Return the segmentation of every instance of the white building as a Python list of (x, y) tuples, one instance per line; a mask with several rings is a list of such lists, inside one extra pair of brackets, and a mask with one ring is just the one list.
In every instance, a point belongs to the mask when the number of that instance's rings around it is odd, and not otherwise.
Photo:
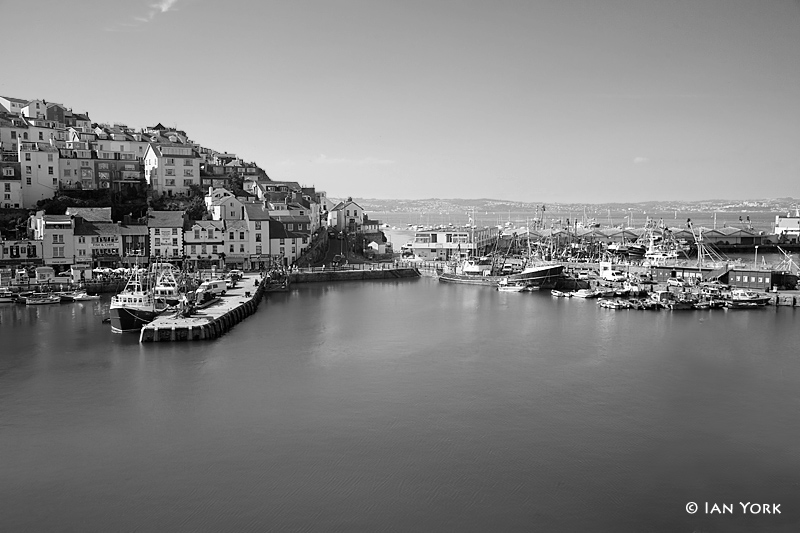
[(27, 106), (29, 100), (2, 96), (0, 96), (0, 105), (4, 110), (17, 115), (22, 115), (22, 109)]
[(795, 243), (800, 242), (800, 209), (796, 208), (794, 216), (789, 213), (785, 216), (777, 215), (775, 219), (774, 229), (774, 233), (778, 238), (780, 242), (788, 242)]
[(212, 220), (223, 220), (227, 221), (238, 220), (243, 220), (244, 216), (244, 206), (243, 202), (236, 198), (233, 193), (223, 188), (209, 188), (209, 192), (205, 197), (205, 202), (207, 209), (212, 216)]
[(24, 209), (35, 207), (37, 202), (43, 199), (52, 198), (58, 189), (59, 179), (59, 151), (47, 143), (26, 142), (22, 141), (19, 146), (19, 158), (21, 170), (21, 181), (23, 205)]
[(75, 259), (74, 236), (74, 222), (72, 216), (62, 215), (46, 215), (44, 211), (39, 211), (30, 217), (30, 226), (35, 240), (42, 241), (42, 252), (45, 266), (61, 265), (72, 265)]
[(200, 158), (191, 146), (177, 143), (168, 143), (160, 144), (150, 143), (144, 158), (145, 179), (155, 193), (168, 196), (187, 195), (190, 191), (190, 186), (195, 185), (200, 186)]
[(349, 232), (356, 232), (360, 231), (364, 214), (364, 209), (352, 200), (352, 198), (347, 198), (347, 200), (339, 203), (332, 209), (328, 212), (328, 227), (334, 227), (340, 231), (345, 230)]
[(226, 220), (225, 225), (225, 265), (230, 268), (238, 268), (244, 270), (251, 269), (249, 245), (250, 242), (248, 222), (244, 220)]

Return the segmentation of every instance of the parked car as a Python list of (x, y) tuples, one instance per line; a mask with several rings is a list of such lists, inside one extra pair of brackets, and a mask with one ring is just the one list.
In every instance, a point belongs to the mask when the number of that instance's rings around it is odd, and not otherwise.
[(679, 278), (669, 278), (667, 281), (667, 286), (670, 287), (687, 287), (688, 283), (684, 280)]

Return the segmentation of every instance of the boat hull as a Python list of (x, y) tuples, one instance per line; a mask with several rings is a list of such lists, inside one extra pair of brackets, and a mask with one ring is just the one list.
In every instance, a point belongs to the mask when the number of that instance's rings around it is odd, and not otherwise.
[(111, 307), (110, 312), (111, 326), (112, 332), (118, 333), (131, 332), (139, 332), (143, 326), (153, 321), (159, 312), (148, 309), (140, 309), (128, 307)]
[(562, 277), (564, 268), (562, 265), (548, 265), (523, 273), (504, 276), (488, 276), (459, 274), (444, 272), (439, 275), (439, 281), (444, 282), (497, 287), (497, 285), (505, 280), (509, 283), (523, 283), (541, 287), (551, 284), (555, 287), (555, 282)]

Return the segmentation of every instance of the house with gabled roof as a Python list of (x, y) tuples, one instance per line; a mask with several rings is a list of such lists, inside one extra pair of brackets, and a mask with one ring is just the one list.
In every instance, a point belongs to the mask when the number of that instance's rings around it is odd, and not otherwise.
[(354, 233), (360, 231), (364, 214), (364, 209), (349, 197), (344, 201), (340, 202), (329, 211), (328, 216), (328, 227), (334, 227), (341, 232), (343, 230)]
[(29, 100), (3, 96), (0, 96), (0, 106), (6, 111), (13, 114), (18, 115), (22, 115), (22, 109), (28, 104)]
[(272, 218), (269, 223), (270, 248), (273, 259), (273, 265), (277, 259), (278, 264), (287, 267), (293, 265), (297, 259), (308, 246), (308, 238), (305, 234), (295, 231), (291, 231), (287, 228), (291, 225)]

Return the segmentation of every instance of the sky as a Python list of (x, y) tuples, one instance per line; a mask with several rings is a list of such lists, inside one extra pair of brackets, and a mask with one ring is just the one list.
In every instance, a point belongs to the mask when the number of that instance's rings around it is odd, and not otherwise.
[(181, 129), (202, 146), (232, 153), (260, 165), (272, 179), (297, 181), (339, 198), (490, 198), (536, 202), (609, 202), (800, 197), (800, 0), (440, 0), (366, 1), (173, 0), (0, 0), (0, 95), (53, 101), (89, 115), (94, 122), (119, 122), (138, 128), (161, 124)]

